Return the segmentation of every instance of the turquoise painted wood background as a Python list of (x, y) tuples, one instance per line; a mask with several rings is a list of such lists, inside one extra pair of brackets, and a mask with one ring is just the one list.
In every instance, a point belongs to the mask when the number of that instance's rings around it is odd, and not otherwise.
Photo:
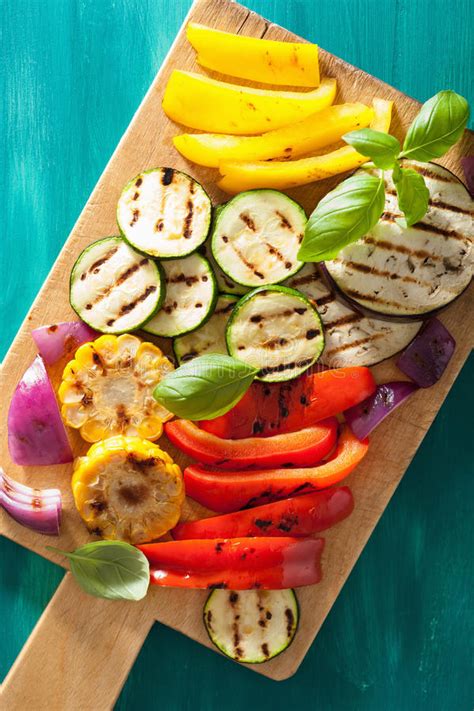
[[(462, 373), (297, 675), (280, 685), (248, 672), (161, 625), (154, 626), (116, 706), (119, 711), (142, 709), (232, 711), (244, 708), (274, 711), (292, 709), (387, 711), (469, 711), (474, 701), (472, 662), (474, 569), (469, 515), (473, 497), (472, 413), (467, 396), (473, 385), (473, 359)], [(0, 129), (1, 206), (1, 357), (5, 352), (89, 194), (162, 61), (187, 10), (189, 0), (1, 0), (1, 75), (2, 117)], [(251, 8), (304, 36), (422, 101), (441, 88), (453, 88), (474, 100), (472, 78), (472, 34), (474, 7), (472, 0), (258, 0), (248, 0)], [(0, 659), (1, 675), (6, 673), (61, 578), (62, 570), (3, 539), (0, 543), (2, 565)]]

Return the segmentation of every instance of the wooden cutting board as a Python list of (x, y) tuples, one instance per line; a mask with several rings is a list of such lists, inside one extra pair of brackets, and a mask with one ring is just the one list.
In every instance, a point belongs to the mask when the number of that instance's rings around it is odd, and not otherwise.
[[(124, 603), (101, 600), (84, 595), (67, 573), (6, 679), (2, 689), (2, 704), (9, 709), (109, 709), (113, 704), (153, 622), (158, 620), (212, 648), (200, 617), (207, 592), (154, 588), (141, 603)], [(373, 436), (369, 455), (349, 480), (357, 505), (351, 517), (324, 535), (327, 543), (323, 560), (324, 580), (319, 585), (298, 590), (302, 622), (294, 644), (285, 653), (266, 664), (248, 667), (274, 679), (286, 679), (296, 671), (462, 366), (472, 345), (462, 316), (472, 305), (472, 293), (467, 293), (441, 316), (457, 341), (457, 350), (441, 382), (431, 390), (419, 392), (383, 424)], [(195, 62), (194, 53), (181, 30), (166, 60), (97, 185), (5, 359), (2, 374), (2, 410), (5, 414), (15, 385), (36, 354), (30, 330), (42, 324), (68, 320), (74, 316), (68, 304), (68, 274), (79, 252), (93, 240), (116, 232), (115, 209), (122, 186), (140, 170), (167, 164), (185, 170), (202, 182), (216, 203), (227, 199), (215, 186), (216, 171), (191, 165), (174, 151), (170, 138), (181, 130), (161, 112), (161, 97), (172, 68), (200, 71)], [(320, 51), (321, 73), (338, 79), (338, 102), (360, 100), (369, 104), (374, 95), (395, 100), (392, 133), (402, 136), (419, 108), (417, 102), (328, 53)], [(64, 518), (60, 537), (53, 544), (70, 550), (90, 539), (73, 506), (69, 485), (71, 466), (26, 469), (12, 464), (8, 452), (6, 431), (1, 432), (1, 461), (14, 477), (31, 485), (60, 487), (64, 498)], [(295, 39), (292, 34), (239, 5), (223, 0), (196, 0), (187, 19), (225, 30), (274, 39)], [(2, 534), (59, 564), (64, 563), (44, 548), (51, 541), (18, 525), (5, 514), (0, 517)], [(340, 179), (336, 178), (288, 192), (310, 212), (318, 200)], [(461, 177), (460, 157), (473, 152), (473, 135), (467, 131), (463, 140), (441, 162)], [(392, 361), (373, 368), (379, 381), (398, 377)], [(198, 516), (206, 511), (189, 500), (186, 506), (186, 516)], [(74, 433), (71, 438), (75, 453), (81, 454), (87, 447)], [(182, 465), (187, 460), (164, 440), (163, 444)], [(60, 367), (50, 373), (57, 384)]]

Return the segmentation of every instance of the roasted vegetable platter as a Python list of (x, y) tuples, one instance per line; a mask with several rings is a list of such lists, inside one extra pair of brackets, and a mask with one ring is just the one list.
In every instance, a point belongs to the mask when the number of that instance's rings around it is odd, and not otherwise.
[[(191, 281), (199, 273), (200, 285), (195, 300), (205, 312), (194, 324), (203, 323), (212, 311), (232, 307), (243, 294), (239, 287), (218, 300), (213, 272), (204, 254), (192, 252), (204, 241), (211, 216), (206, 207), (209, 198), (215, 206), (229, 200), (229, 194), (216, 185), (222, 178), (215, 167), (200, 166), (181, 156), (172, 141), (183, 129), (163, 114), (162, 101), (173, 69), (201, 72), (183, 27), (162, 67), (89, 200), (5, 359), (2, 375), (3, 410), (6, 414), (18, 383), (38, 353), (31, 336), (33, 329), (78, 319), (71, 309), (68, 276), (71, 272), (71, 304), (89, 326), (114, 333), (115, 317), (89, 306), (80, 276), (117, 248), (130, 269), (147, 273), (146, 298), (139, 302), (133, 323), (127, 311), (117, 334), (145, 324), (135, 335), (161, 349), (164, 355), (184, 363), (197, 346), (193, 333), (185, 333), (177, 314), (174, 322), (160, 316), (160, 282), (173, 279), (173, 257), (189, 260)], [(135, 604), (85, 595), (68, 572), (5, 682), (4, 692), (11, 709), (21, 696), (24, 704), (62, 692), (66, 708), (85, 708), (91, 701), (87, 686), (99, 662), (102, 672), (94, 693), (99, 708), (113, 703), (154, 619), (227, 654), (236, 645), (228, 633), (229, 592), (151, 586), (146, 596)], [(260, 613), (274, 617), (272, 636), (247, 661), (261, 662), (288, 646), (277, 623), (281, 604), (287, 617), (286, 635), (293, 642), (286, 652), (251, 668), (274, 679), (285, 679), (296, 671), (464, 362), (472, 345), (464, 316), (472, 309), (472, 294), (467, 290), (438, 317), (457, 343), (445, 371), (434, 387), (407, 393), (395, 392), (395, 398), (411, 397), (371, 433), (370, 446), (354, 472), (343, 481), (353, 494), (340, 504), (348, 510), (335, 527), (324, 532), (324, 551), (314, 539), (311, 555), (321, 557), (323, 577), (316, 585), (305, 585), (296, 591), (263, 606), (259, 595), (253, 592)], [(133, 232), (135, 189), (130, 180), (150, 181), (157, 166), (170, 166), (197, 181), (193, 194), (200, 218), (186, 244), (169, 254), (149, 255), (146, 230)], [(1, 461), (10, 477), (24, 485), (46, 490), (45, 506), (57, 511), (57, 489), (62, 497), (61, 533), (50, 541), (55, 550), (72, 551), (93, 540), (77, 512), (71, 489), (71, 464), (26, 467), (12, 463), (6, 433), (3, 429)], [(390, 133), (402, 140), (420, 105), (391, 87), (319, 49), (320, 76), (337, 80), (337, 104), (362, 102), (369, 107), (375, 98), (394, 102)], [(252, 37), (296, 42), (295, 36), (239, 5), (221, 0), (196, 0), (186, 21)], [(273, 281), (286, 283), (277, 293), (287, 309), (307, 308), (304, 298), (321, 299), (336, 310), (327, 320), (354, 318), (353, 301), (331, 301), (326, 283), (312, 279), (314, 294), (294, 295), (312, 273), (313, 264), (299, 269), (284, 254), (283, 271)], [(168, 437), (159, 438), (153, 410), (141, 425), (140, 435), (154, 439), (183, 470), (191, 464), (185, 486), (195, 488), (206, 474), (182, 449), (189, 433), (173, 420)], [(318, 201), (341, 181), (340, 175), (285, 190), (287, 204), (277, 206), (283, 220), (298, 221), (300, 206), (310, 215)], [(395, 357), (383, 359), (405, 347), (418, 330), (416, 317), (402, 324), (392, 320), (389, 337), (400, 345), (370, 369), (378, 384), (401, 380)], [(47, 547), (48, 539), (2, 514), (2, 534), (57, 563), (73, 568), (62, 555)], [(182, 543), (183, 556), (187, 556), (187, 522), (228, 513), (225, 492), (208, 508), (187, 496), (174, 537)], [(263, 309), (257, 293), (234, 308), (227, 346), (237, 357), (247, 334), (239, 329), (239, 319), (246, 310), (250, 321)], [(462, 179), (461, 158), (473, 152), (473, 136), (468, 132), (439, 162)], [(349, 285), (340, 283), (354, 261), (349, 245), (345, 271), (336, 257), (329, 264), (337, 288), (355, 293), (366, 283), (357, 273)], [(238, 519), (226, 520), (219, 529), (233, 539), (261, 526), (262, 519), (252, 518), (247, 509)], [(82, 439), (79, 428), (67, 430), (74, 455), (86, 455), (100, 425), (96, 418)], [(212, 251), (215, 260), (242, 283), (247, 277), (237, 270), (224, 245)], [(232, 220), (221, 210), (214, 218), (214, 239), (232, 234)], [(319, 315), (310, 308), (303, 326), (311, 342), (319, 328)], [(49, 378), (56, 392), (62, 383), (64, 360), (47, 367)], [(368, 425), (363, 412), (353, 412), (347, 418), (363, 440)], [(90, 476), (94, 457), (90, 452), (74, 477)], [(224, 546), (216, 553), (227, 557), (230, 569), (235, 570), (234, 549)], [(330, 425), (326, 433), (313, 432), (313, 447), (332, 436)], [(191, 555), (208, 561), (208, 540)], [(279, 552), (264, 550), (266, 566), (271, 569)], [(211, 538), (204, 521), (192, 537)], [(129, 456), (154, 457), (153, 443), (146, 452), (129, 451)], [(272, 194), (261, 196), (261, 210), (270, 209)], [(69, 658), (67, 687), (59, 672)], [(174, 491), (173, 506), (181, 505), (182, 491)], [(224, 630), (213, 624), (213, 615), (224, 621)], [(235, 79), (246, 87), (255, 77)], [(170, 179), (165, 170), (158, 178), (163, 185)], [(125, 239), (103, 238), (118, 234), (117, 222)], [(363, 328), (369, 328), (373, 314), (364, 317)], [(349, 360), (328, 364), (337, 367), (351, 365)], [(51, 651), (46, 660), (41, 653), (46, 644)], [(216, 436), (211, 421), (206, 436)], [(173, 476), (172, 464), (166, 462), (169, 477)], [(237, 589), (244, 577), (234, 576)], [(224, 77), (208, 71), (218, 81)], [(356, 345), (344, 349), (353, 354)], [(158, 268), (154, 256), (163, 260)], [(101, 648), (94, 642), (100, 634)], [(16, 497), (28, 496), (21, 489)], [(228, 472), (236, 480), (241, 474)], [(211, 480), (208, 491), (216, 490)]]

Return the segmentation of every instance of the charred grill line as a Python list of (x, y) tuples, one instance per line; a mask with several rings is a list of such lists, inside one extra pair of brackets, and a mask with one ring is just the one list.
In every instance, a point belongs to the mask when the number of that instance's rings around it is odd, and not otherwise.
[(187, 207), (187, 213), (184, 220), (183, 233), (183, 237), (188, 240), (191, 236), (191, 230), (192, 222), (194, 211), (194, 204), (192, 198), (194, 191), (194, 183), (190, 184), (189, 196), (186, 207)]
[(371, 343), (376, 340), (386, 337), (385, 333), (379, 332), (381, 333), (376, 333), (363, 339), (359, 339), (350, 343), (346, 343), (336, 348), (328, 350), (325, 354), (326, 357), (330, 355), (337, 354), (348, 349)]
[(364, 294), (354, 289), (346, 289), (346, 294), (351, 297), (357, 300), (363, 300), (375, 303), (389, 305), (397, 308), (398, 309), (400, 305), (399, 303), (394, 301), (378, 298), (378, 296), (374, 294)]
[(157, 287), (154, 285), (149, 285), (142, 294), (133, 301), (128, 304), (123, 305), (120, 309), (119, 314), (117, 318), (110, 319), (107, 323), (108, 326), (112, 326), (118, 318), (130, 312), (140, 303), (146, 300), (148, 296), (156, 291)]
[(96, 270), (110, 259), (118, 250), (118, 245), (108, 251), (103, 257), (99, 259), (91, 265), (87, 271), (81, 275), (81, 280), (85, 279), (88, 273), (97, 273)]
[(278, 211), (276, 211), (276, 214), (280, 219), (281, 226), (287, 229), (292, 230), (292, 226), (288, 219), (287, 219), (285, 215), (284, 215)]
[(425, 250), (414, 250), (408, 247), (394, 244), (388, 241), (376, 239), (367, 236), (364, 241), (366, 243), (382, 249), (395, 252), (413, 257), (413, 256), (421, 259), (430, 258), (434, 260), (439, 260), (439, 257)]
[[(348, 261), (346, 266), (362, 273), (370, 274), (374, 276), (383, 277), (388, 279), (392, 279), (396, 278), (402, 282), (418, 284), (424, 286), (430, 286), (428, 282), (409, 276), (401, 276), (391, 271), (378, 269), (365, 264), (351, 261)], [(342, 260), (336, 258), (335, 262), (341, 262)]]
[(334, 321), (328, 322), (325, 323), (325, 329), (329, 330), (345, 325), (353, 324), (362, 320), (362, 318), (359, 314), (355, 313), (353, 314), (349, 314), (338, 319)]
[(103, 292), (97, 295), (93, 302), (88, 303), (86, 307), (88, 310), (92, 309), (95, 305), (101, 301), (110, 294), (113, 289), (121, 285), (129, 278), (135, 273), (143, 266), (147, 264), (148, 260), (147, 258), (143, 258), (138, 264), (135, 264), (130, 267), (118, 277), (114, 284), (109, 285)]
[(255, 232), (257, 228), (256, 227), (254, 220), (246, 213), (241, 213), (239, 216), (241, 220), (251, 231)]
[(259, 373), (260, 376), (264, 376), (270, 374), (274, 372), (282, 372), (287, 370), (291, 370), (309, 365), (313, 360), (312, 358), (308, 358), (301, 361), (296, 361), (289, 363), (285, 364), (281, 364), (277, 366), (269, 366), (260, 370)]
[(251, 263), (233, 243), (234, 242), (229, 242), (232, 248), (235, 253), (250, 271), (258, 277), (258, 278), (263, 280), (266, 277), (261, 272), (257, 270), (255, 265)]
[(174, 176), (174, 169), (172, 168), (165, 168), (163, 171), (161, 181), (163, 186), (167, 186), (170, 185), (173, 180)]
[(414, 231), (415, 230), (430, 232), (449, 238), (462, 241), (464, 242), (468, 241), (468, 238), (458, 232), (444, 228), (439, 227), (425, 222), (417, 222), (413, 227)]

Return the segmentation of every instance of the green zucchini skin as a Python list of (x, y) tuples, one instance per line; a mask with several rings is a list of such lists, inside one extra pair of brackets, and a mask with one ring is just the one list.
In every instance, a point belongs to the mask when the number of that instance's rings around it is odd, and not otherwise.
[(195, 357), (206, 354), (215, 353), (227, 354), (227, 350), (225, 338), (225, 327), (231, 311), (233, 307), (237, 302), (240, 297), (230, 294), (219, 294), (217, 300), (215, 309), (212, 315), (204, 324), (190, 333), (175, 337), (173, 341), (173, 350), (177, 360), (180, 365)]
[(300, 610), (295, 591), (291, 589), (272, 591), (251, 590), (236, 592), (218, 588), (210, 593), (203, 610), (203, 621), (211, 642), (225, 655), (239, 663), (252, 664), (264, 663), (284, 652), (292, 643), (298, 629), (300, 617)]
[(252, 291), (242, 297), (236, 305), (227, 324), (226, 333), (227, 348), (231, 355), (260, 369), (256, 379), (271, 382), (278, 382), (290, 380), (297, 377), (317, 361), (324, 349), (324, 333), (321, 318), (314, 304), (302, 293), (293, 289), (278, 285), (269, 285)]
[[(71, 271), (69, 283), (69, 299), (72, 308), (83, 321), (92, 328), (102, 333), (117, 334), (133, 331), (138, 329), (158, 312), (164, 300), (166, 288), (163, 270), (159, 264), (139, 253), (119, 236), (104, 237), (89, 245), (80, 253)], [(126, 284), (127, 291), (123, 296), (121, 307), (127, 307), (123, 314), (118, 314), (109, 303), (109, 297), (122, 294), (122, 284)], [(104, 297), (104, 284), (110, 289)], [(129, 307), (136, 301), (134, 308)], [(146, 296), (147, 291), (151, 292)]]
[(161, 264), (165, 274), (166, 290), (166, 297), (160, 310), (149, 320), (142, 327), (145, 332), (162, 337), (176, 337), (196, 330), (210, 319), (214, 311), (218, 295), (216, 280), (209, 262), (200, 254), (196, 252), (183, 259), (175, 260), (166, 260)]
[(301, 206), (282, 192), (269, 189), (257, 189), (240, 193), (216, 210), (211, 237), (211, 247), (214, 258), (220, 268), (234, 283), (250, 289), (281, 282), (294, 275), (303, 267), (303, 263), (296, 259), (307, 221), (306, 213)]
[[(124, 188), (117, 204), (117, 223), (122, 236), (134, 249), (153, 258), (160, 260), (182, 258), (196, 251), (205, 241), (209, 233), (212, 214), (212, 204), (209, 196), (200, 183), (184, 172), (165, 167), (160, 167), (138, 173)], [(170, 208), (167, 213), (166, 196), (175, 192), (179, 198), (172, 203), (168, 199), (168, 204)]]

